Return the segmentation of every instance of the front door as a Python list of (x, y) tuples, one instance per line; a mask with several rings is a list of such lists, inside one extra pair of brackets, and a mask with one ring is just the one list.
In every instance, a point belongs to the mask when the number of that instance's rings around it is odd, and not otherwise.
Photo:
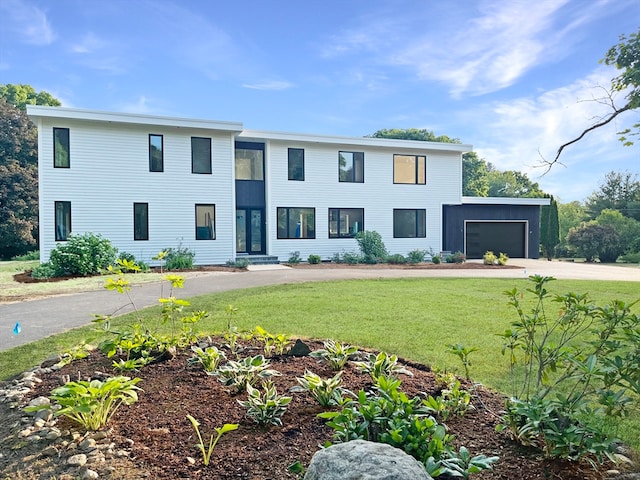
[(236, 213), (236, 253), (261, 254), (265, 253), (263, 221), (264, 210), (260, 208), (237, 208)]

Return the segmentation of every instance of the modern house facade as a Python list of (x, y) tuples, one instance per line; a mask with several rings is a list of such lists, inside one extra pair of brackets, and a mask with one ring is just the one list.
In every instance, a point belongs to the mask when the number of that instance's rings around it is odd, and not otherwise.
[[(357, 251), (356, 232), (369, 229), (379, 232), (390, 252), (405, 254), (414, 249), (476, 252), (495, 244), (514, 257), (538, 258), (539, 209), (548, 199), (481, 199), (462, 197), (462, 154), (471, 150), (471, 145), (246, 130), (241, 123), (95, 111), (55, 107), (29, 106), (27, 112), (38, 128), (40, 239), (41, 261), (47, 261), (51, 250), (71, 234), (91, 232), (105, 236), (119, 249), (149, 263), (160, 250), (182, 246), (195, 252), (195, 264), (223, 264), (238, 257), (270, 255), (284, 262), (296, 251), (304, 260), (312, 253), (328, 260), (336, 253)], [(491, 242), (499, 238), (514, 237), (512, 243)]]

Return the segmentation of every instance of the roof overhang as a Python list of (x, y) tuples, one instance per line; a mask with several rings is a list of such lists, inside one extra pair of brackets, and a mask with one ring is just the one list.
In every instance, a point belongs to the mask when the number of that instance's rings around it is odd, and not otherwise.
[(462, 204), (495, 205), (510, 205), (533, 206), (542, 206), (550, 204), (550, 198), (525, 198), (503, 197), (470, 197), (462, 196)]

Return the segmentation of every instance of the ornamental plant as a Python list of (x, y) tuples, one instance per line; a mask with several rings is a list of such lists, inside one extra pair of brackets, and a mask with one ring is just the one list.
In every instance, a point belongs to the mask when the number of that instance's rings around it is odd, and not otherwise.
[(345, 344), (342, 344), (329, 339), (323, 342), (324, 348), (311, 352), (310, 356), (326, 361), (330, 364), (332, 370), (337, 371), (342, 370), (351, 356), (356, 354), (358, 351), (357, 347)]
[(355, 362), (355, 365), (364, 373), (368, 373), (374, 381), (377, 381), (381, 378), (389, 378), (394, 379), (400, 374), (405, 374), (413, 377), (413, 373), (398, 363), (398, 358), (394, 355), (390, 355), (385, 352), (381, 352), (376, 355), (370, 354), (367, 361), (363, 361)]
[(256, 356), (249, 356), (237, 361), (230, 361), (218, 369), (217, 372), (219, 379), (225, 386), (230, 387), (234, 393), (240, 393), (247, 390), (247, 386), (254, 386), (258, 379), (268, 379), (273, 376), (277, 376), (281, 373), (269, 368), (271, 363), (261, 355)]
[(50, 263), (55, 271), (57, 276), (72, 275), (80, 275), (84, 276), (97, 274), (111, 265), (115, 264), (117, 255), (117, 249), (113, 246), (109, 240), (98, 234), (94, 234), (89, 232), (81, 235), (69, 235), (67, 242), (58, 244), (50, 253)]
[(188, 361), (189, 364), (201, 365), (206, 373), (209, 375), (214, 375), (221, 360), (226, 358), (224, 353), (214, 346), (210, 346), (204, 349), (197, 346), (192, 346), (191, 350), (195, 353)]
[(260, 326), (256, 326), (253, 332), (254, 337), (263, 342), (264, 346), (264, 352), (266, 356), (272, 356), (273, 354), (280, 355), (284, 354), (285, 350), (291, 344), (289, 335), (283, 334), (272, 334), (268, 332)]
[(387, 257), (388, 253), (381, 235), (375, 231), (361, 231), (356, 234), (355, 238), (360, 248), (364, 263), (377, 263), (381, 260)]
[(191, 423), (198, 437), (199, 441), (196, 445), (202, 454), (204, 466), (208, 466), (210, 461), (211, 456), (218, 442), (224, 433), (238, 429), (238, 424), (225, 424), (221, 427), (215, 427), (216, 434), (215, 439), (212, 433), (207, 446), (204, 442), (199, 429), (200, 424), (191, 414), (186, 416)]
[(296, 378), (299, 385), (290, 388), (290, 392), (308, 392), (320, 405), (324, 407), (332, 405), (339, 405), (342, 401), (342, 389), (340, 388), (342, 384), (342, 371), (340, 371), (330, 379), (324, 379), (311, 371), (307, 370), (302, 378)]
[(282, 426), (282, 422), (281, 418), (287, 410), (287, 406), (293, 397), (279, 395), (272, 381), (267, 381), (262, 383), (262, 391), (247, 384), (246, 389), (248, 396), (246, 401), (237, 400), (239, 404), (247, 409), (247, 416), (252, 419), (261, 426), (272, 424), (273, 425)]
[[(140, 388), (135, 385), (142, 379), (138, 378), (131, 379), (125, 376), (110, 377), (104, 381), (97, 380), (83, 381), (71, 381), (60, 387), (53, 389), (49, 399), (58, 404), (61, 408), (54, 411), (54, 416), (64, 416), (79, 424), (88, 431), (95, 431), (106, 425), (115, 412), (122, 404), (129, 405), (137, 402)], [(26, 407), (25, 411), (36, 411), (49, 406)]]

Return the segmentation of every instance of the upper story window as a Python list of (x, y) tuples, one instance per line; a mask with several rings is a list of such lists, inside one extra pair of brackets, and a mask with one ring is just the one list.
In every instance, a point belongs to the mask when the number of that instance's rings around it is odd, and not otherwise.
[(57, 201), (54, 203), (55, 219), (55, 241), (66, 241), (71, 231), (71, 202), (67, 201)]
[(347, 152), (339, 151), (339, 182), (347, 182), (364, 183), (364, 152)]
[(70, 168), (70, 151), (69, 128), (59, 128), (53, 127), (54, 149), (54, 168)]
[(305, 177), (304, 166), (304, 149), (294, 148), (288, 148), (288, 180), (304, 181)]
[(245, 145), (241, 144), (237, 144), (235, 150), (235, 176), (236, 180), (251, 180), (264, 181), (264, 150), (262, 144), (247, 144), (246, 147), (250, 147), (254, 145), (259, 145), (260, 148), (245, 148)]
[(215, 240), (216, 236), (215, 225), (215, 204), (196, 204), (195, 207), (196, 231), (196, 240)]
[(148, 207), (148, 203), (134, 203), (134, 240), (149, 240), (149, 224)]
[(315, 239), (315, 208), (277, 207), (277, 239), (298, 239), (302, 238), (309, 239)]
[(203, 174), (212, 174), (212, 169), (211, 142), (211, 138), (191, 137), (192, 161), (192, 173)]
[(394, 183), (399, 184), (426, 184), (426, 156), (408, 155), (394, 155)]
[(163, 172), (163, 135), (149, 134), (149, 172)]
[(364, 209), (332, 208), (329, 211), (329, 238), (344, 238), (355, 237), (357, 233), (364, 230)]
[(394, 238), (426, 238), (426, 209), (393, 209), (393, 224)]

